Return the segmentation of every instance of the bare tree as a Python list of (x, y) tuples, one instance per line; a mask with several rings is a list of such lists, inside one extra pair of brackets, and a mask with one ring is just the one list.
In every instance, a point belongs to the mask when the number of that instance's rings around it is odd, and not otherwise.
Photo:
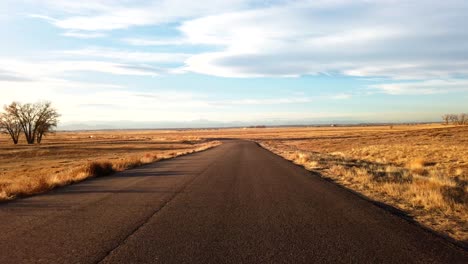
[(456, 114), (450, 114), (450, 121), (454, 124), (456, 124), (454, 125), (458, 124), (458, 115)]
[(41, 143), (43, 136), (49, 133), (52, 133), (57, 126), (58, 122), (58, 119), (60, 116), (56, 110), (56, 109), (52, 108), (49, 102), (49, 105), (44, 105), (42, 118), (37, 122), (37, 132), (36, 137), (37, 143)]
[(12, 110), (11, 105), (10, 106), (6, 106), (4, 107), (5, 113), (0, 113), (0, 131), (5, 132), (3, 133), (9, 134), (12, 140), (15, 145), (18, 144), (19, 139), (22, 131), (22, 127), (21, 125), (11, 111)]
[(443, 116), (442, 114), (442, 119), (445, 123), (445, 125), (448, 125), (450, 120), (450, 114), (444, 114)]
[(458, 115), (458, 123), (459, 125), (463, 125), (468, 123), (468, 114), (464, 113), (462, 113)]
[(41, 102), (34, 104), (26, 103), (28, 104), (22, 104), (17, 102), (13, 102), (10, 106), (13, 114), (16, 118), (21, 126), (23, 132), (26, 138), (27, 144), (34, 144), (37, 139), (42, 140), (42, 138), (46, 133), (51, 131), (57, 124), (59, 115), (56, 110), (52, 106), (50, 102)]

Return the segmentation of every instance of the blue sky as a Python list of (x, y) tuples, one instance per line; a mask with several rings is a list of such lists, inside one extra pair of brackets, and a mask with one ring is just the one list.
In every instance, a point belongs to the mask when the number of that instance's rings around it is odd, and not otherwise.
[(468, 1), (329, 0), (303, 1), (250, 1), (246, 0), (202, 1), (173, 0), (167, 1), (92, 0), (2, 0), (0, 4), (0, 105), (13, 101), (32, 102), (40, 100), (51, 100), (62, 114), (62, 123), (130, 120), (138, 122), (213, 120), (225, 122), (270, 123), (308, 123), (334, 121), (364, 122), (385, 121), (397, 122), (438, 120), (443, 113), (468, 112), (468, 32), (466, 28)]

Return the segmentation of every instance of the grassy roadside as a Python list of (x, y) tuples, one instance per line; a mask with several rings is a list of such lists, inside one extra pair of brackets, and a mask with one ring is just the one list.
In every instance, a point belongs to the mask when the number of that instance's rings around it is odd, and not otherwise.
[[(260, 140), (259, 143), (265, 148), (293, 162), (332, 180), (340, 185), (358, 192), (373, 200), (391, 205), (405, 212), (416, 221), (437, 232), (450, 237), (464, 244), (468, 243), (468, 178), (466, 169), (468, 164), (468, 148), (464, 141), (468, 133), (467, 129), (430, 130), (402, 135), (394, 134), (390, 137), (384, 135), (370, 136), (363, 135), (358, 138), (343, 139), (301, 140)], [(350, 146), (337, 151), (334, 141)], [(443, 135), (443, 139), (437, 141), (437, 135)]]
[(80, 165), (76, 166), (56, 172), (49, 171), (36, 173), (33, 177), (17, 177), (7, 182), (0, 182), (0, 201), (8, 201), (20, 197), (43, 193), (51, 190), (55, 188), (75, 183), (91, 178), (96, 177), (107, 176), (118, 172), (148, 164), (189, 154), (206, 150), (217, 146), (222, 143), (218, 141), (207, 142), (196, 144), (191, 148), (180, 151), (164, 152), (164, 151), (133, 154), (127, 155), (118, 159), (105, 159), (101, 158), (94, 161), (87, 161)]

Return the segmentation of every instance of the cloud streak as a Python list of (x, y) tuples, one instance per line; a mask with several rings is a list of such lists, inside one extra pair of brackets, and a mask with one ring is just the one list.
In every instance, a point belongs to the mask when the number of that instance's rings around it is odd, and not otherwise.
[(185, 53), (174, 53), (148, 52), (128, 51), (115, 49), (105, 48), (101, 48), (89, 48), (74, 50), (68, 50), (59, 52), (59, 53), (67, 56), (84, 58), (82, 57), (93, 58), (100, 58), (116, 60), (120, 61), (139, 62), (154, 62), (165, 63), (174, 62), (181, 63), (185, 60), (191, 56), (191, 54)]
[(106, 37), (107, 35), (103, 33), (93, 33), (74, 31), (69, 31), (64, 33), (61, 35), (68, 37), (83, 39), (87, 39), (100, 38)]
[(107, 1), (103, 0), (93, 1), (41, 1), (42, 5), (48, 6), (52, 10), (60, 14), (69, 13), (69, 16), (58, 18), (41, 14), (34, 14), (35, 17), (45, 19), (57, 27), (69, 30), (90, 31), (105, 31), (121, 29), (126, 29), (130, 27), (161, 24), (204, 15), (215, 14), (223, 11), (234, 10), (238, 10), (248, 6), (248, 1), (242, 0), (227, 0), (220, 2), (206, 1), (169, 0), (155, 1)]
[(384, 84), (371, 85), (370, 88), (376, 89), (384, 93), (395, 95), (416, 94), (436, 94), (454, 92), (464, 92), (468, 91), (468, 80), (464, 79), (449, 79), (447, 80), (430, 80), (415, 82), (382, 83)]
[(138, 37), (122, 38), (123, 42), (135, 46), (179, 46), (204, 45), (223, 48), (195, 54), (153, 54), (104, 50), (81, 50), (68, 52), (110, 59), (134, 58), (142, 61), (175, 60), (186, 62), (183, 71), (225, 77), (294, 77), (324, 74), (363, 77), (381, 77), (399, 80), (424, 80), (468, 76), (468, 33), (464, 28), (465, 15), (468, 11), (468, 2), (455, 0), (440, 1), (377, 1), (357, 0), (285, 2), (279, 1), (269, 5), (261, 5), (258, 1), (232, 0), (209, 4), (182, 0), (172, 1), (84, 1), (61, 1), (42, 1), (51, 11), (62, 12), (59, 18), (49, 15), (37, 14), (33, 16), (47, 21), (60, 28), (68, 30), (62, 35), (79, 38), (103, 37), (105, 31), (124, 29), (141, 26), (158, 25), (175, 22), (182, 22), (177, 29), (181, 36), (176, 38)]
[(225, 45), (225, 50), (198, 54), (186, 60), (188, 71), (226, 77), (248, 77), (316, 75), (325, 73), (364, 77), (384, 77), (394, 79), (412, 79), (445, 78), (460, 75), (468, 76), (468, 32), (463, 28), (465, 15), (468, 11), (468, 4), (457, 1), (447, 1), (443, 4), (414, 1), (410, 3), (397, 1), (357, 1), (353, 3), (346, 1), (338, 1), (333, 5), (318, 6), (312, 3), (302, 3), (251, 11), (244, 11), (205, 17), (184, 22), (179, 29), (190, 43), (210, 45)]
[(0, 60), (0, 72), (7, 70), (11, 72), (11, 76), (23, 76), (20, 78), (31, 79), (40, 79), (62, 77), (67, 73), (80, 72), (94, 72), (117, 75), (153, 76), (156, 76), (164, 72), (162, 70), (149, 65), (139, 64), (134, 64), (110, 62), (90, 60), (60, 60), (44, 61), (22, 60), (16, 60), (12, 59), (4, 60)]

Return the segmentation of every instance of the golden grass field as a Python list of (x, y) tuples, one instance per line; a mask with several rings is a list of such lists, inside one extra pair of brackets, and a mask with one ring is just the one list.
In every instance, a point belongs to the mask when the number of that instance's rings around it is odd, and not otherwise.
[(60, 132), (46, 138), (41, 145), (31, 145), (21, 144), (16, 146), (10, 143), (5, 135), (0, 137), (0, 200), (9, 200), (19, 196), (41, 193), (57, 187), (80, 181), (90, 177), (103, 176), (119, 171), (165, 159), (203, 150), (218, 145), (217, 141), (208, 141), (189, 135), (180, 135), (176, 132), (160, 131), (108, 131), (104, 132)]
[(184, 130), (73, 132), (59, 132), (44, 139), (43, 144), (34, 146), (23, 145), (13, 146), (4, 135), (0, 136), (0, 199), (4, 200), (45, 191), (55, 187), (83, 180), (89, 177), (103, 175), (159, 160), (216, 146), (221, 138), (239, 138), (257, 141), (264, 147), (323, 177), (328, 178), (371, 199), (388, 204), (403, 211), (420, 223), (441, 233), (460, 241), (468, 242), (468, 127), (433, 125), (346, 127), (327, 127), (269, 128)]
[(434, 230), (460, 241), (468, 242), (468, 127), (416, 126), (396, 126), (392, 129), (388, 127), (346, 128), (324, 128), (307, 131), (297, 132), (292, 136), (288, 134), (260, 141), (262, 146), (291, 161), (364, 195), (374, 200), (388, 204), (403, 211), (420, 223)]

